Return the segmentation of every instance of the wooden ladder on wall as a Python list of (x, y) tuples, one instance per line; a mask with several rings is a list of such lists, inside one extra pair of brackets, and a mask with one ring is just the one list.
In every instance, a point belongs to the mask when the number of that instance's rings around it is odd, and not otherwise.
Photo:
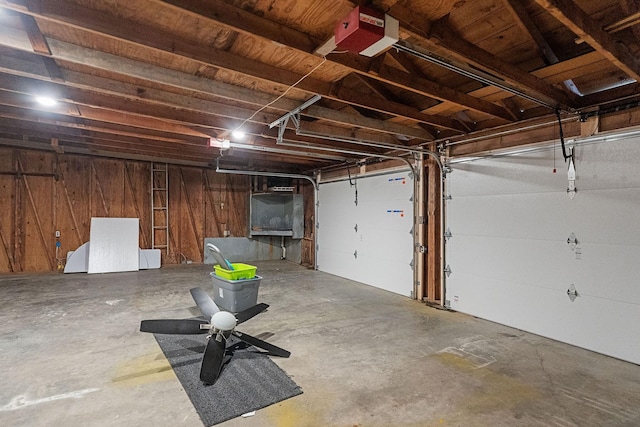
[(159, 163), (151, 162), (151, 207), (152, 213), (151, 217), (152, 229), (152, 249), (157, 249), (164, 250), (167, 257), (169, 254), (169, 225), (168, 196), (168, 177), (169, 171), (167, 163)]

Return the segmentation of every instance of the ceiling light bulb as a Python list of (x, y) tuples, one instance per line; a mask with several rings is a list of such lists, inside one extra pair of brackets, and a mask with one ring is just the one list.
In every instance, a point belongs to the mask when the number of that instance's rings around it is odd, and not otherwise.
[(52, 106), (57, 104), (56, 100), (50, 97), (44, 96), (36, 96), (36, 101), (40, 104), (44, 106)]
[(232, 132), (232, 136), (235, 138), (240, 139), (244, 137), (245, 135), (246, 134), (242, 131), (238, 130), (235, 130)]
[(226, 149), (230, 148), (231, 146), (231, 144), (229, 140), (227, 139), (223, 139), (221, 143), (221, 148)]

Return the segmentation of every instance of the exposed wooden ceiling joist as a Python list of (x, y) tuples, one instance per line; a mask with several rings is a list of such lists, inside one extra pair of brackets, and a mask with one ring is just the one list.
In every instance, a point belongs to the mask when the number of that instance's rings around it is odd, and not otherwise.
[[(259, 37), (286, 47), (311, 55), (322, 42), (298, 31), (259, 17), (245, 11), (216, 0), (204, 2), (199, 0), (176, 1), (172, 0), (162, 1), (158, 2), (170, 4), (183, 11), (187, 11), (218, 25), (226, 27), (236, 31)], [(426, 96), (446, 101), (507, 120), (511, 120), (511, 116), (501, 108), (492, 104), (431, 82), (425, 79), (416, 78), (405, 73), (400, 74), (390, 67), (381, 64), (376, 73), (370, 73), (370, 60), (350, 55), (333, 54), (327, 57), (329, 61), (343, 66), (354, 72), (365, 74), (389, 84)]]
[[(168, 152), (189, 163), (196, 157), (219, 156), (220, 137), (229, 138), (230, 131), (241, 125), (248, 134), (245, 140), (231, 140), (233, 148), (225, 152), (226, 162), (301, 172), (354, 157), (360, 148), (373, 155), (384, 155), (385, 149), (353, 145), (355, 139), (395, 147), (456, 143), (452, 152), (499, 149), (507, 143), (501, 138), (485, 138), (476, 144), (479, 133), (501, 132), (506, 126), (520, 131), (531, 121), (547, 117), (557, 105), (569, 111), (614, 106), (631, 109), (640, 97), (636, 56), (640, 55), (640, 30), (632, 17), (638, 12), (638, 0), (557, 0), (518, 2), (511, 0), (487, 0), (485, 4), (447, 0), (435, 4), (416, 0), (360, 2), (342, 0), (245, 2), (241, 0), (128, 0), (115, 8), (96, 0), (0, 0), (0, 26), (0, 138), (41, 144), (42, 149), (75, 150), (107, 154), (121, 152), (140, 159)], [(415, 48), (416, 53), (397, 48), (369, 59), (354, 53), (330, 53), (326, 60), (313, 53), (333, 32), (334, 24), (356, 5), (379, 8), (400, 21), (400, 42)], [(277, 130), (266, 126), (317, 93), (323, 98), (301, 113), (302, 128), (317, 136), (299, 136), (290, 122), (283, 138), (308, 144), (308, 149), (276, 145)], [(34, 95), (53, 94), (60, 102), (49, 109), (34, 105)], [(547, 134), (526, 131), (521, 138), (510, 137), (507, 144), (526, 144)], [(574, 43), (583, 33), (591, 36), (582, 46)], [(442, 62), (425, 60), (424, 54), (439, 58)]]
[(595, 22), (578, 6), (571, 0), (535, 0), (539, 5), (543, 7), (564, 25), (571, 29), (576, 35), (583, 39), (614, 64), (634, 79), (640, 82), (640, 63), (637, 58), (626, 48), (621, 44), (612, 39), (610, 35), (605, 31)]
[[(167, 53), (191, 59), (205, 65), (217, 67), (241, 73), (254, 78), (287, 86), (299, 80), (303, 75), (259, 62), (212, 47), (202, 47), (176, 37), (168, 35), (141, 24), (128, 24), (103, 14), (97, 14), (67, 1), (58, 0), (55, 4), (41, 0), (32, 0), (25, 12), (37, 17), (92, 32), (97, 35), (125, 41), (141, 47), (154, 49)], [(411, 117), (417, 121), (455, 130), (462, 130), (461, 126), (452, 120), (421, 113), (401, 104), (374, 100), (344, 88), (337, 92), (331, 89), (334, 85), (309, 76), (297, 85), (299, 89), (328, 98), (383, 112), (388, 114)], [(154, 33), (152, 39), (142, 35)]]

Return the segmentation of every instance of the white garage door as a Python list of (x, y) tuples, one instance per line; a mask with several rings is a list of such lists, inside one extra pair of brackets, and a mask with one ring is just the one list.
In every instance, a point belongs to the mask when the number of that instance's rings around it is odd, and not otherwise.
[[(576, 147), (577, 194), (572, 201), (567, 194), (568, 181), (566, 167), (558, 150), (558, 172), (553, 174), (553, 150), (457, 164), (448, 179), (448, 189), (452, 197), (447, 206), (447, 225), (453, 235), (447, 243), (447, 262), (453, 271), (447, 282), (447, 299), (453, 309), (640, 364), (640, 217), (640, 140), (625, 140)], [(574, 288), (578, 295), (573, 302), (568, 292)], [(576, 238), (577, 244), (570, 244)]]
[(411, 232), (413, 219), (412, 201), (413, 189), (413, 179), (408, 171), (367, 177), (352, 178), (351, 183), (349, 180), (320, 184), (319, 197), (319, 237), (318, 264), (319, 270), (357, 281), (406, 296), (411, 296), (413, 289), (413, 240)]

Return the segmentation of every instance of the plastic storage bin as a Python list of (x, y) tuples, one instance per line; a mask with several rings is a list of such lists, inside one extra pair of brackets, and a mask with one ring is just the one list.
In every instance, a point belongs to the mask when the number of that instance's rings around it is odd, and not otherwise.
[(214, 294), (214, 301), (221, 309), (235, 313), (245, 310), (257, 304), (258, 293), (261, 277), (257, 276), (250, 279), (230, 280), (219, 276), (212, 272), (210, 274), (213, 282)]
[(217, 263), (214, 267), (215, 274), (219, 277), (224, 278), (230, 280), (251, 279), (256, 277), (256, 271), (258, 267), (241, 263), (230, 263), (235, 270), (230, 270), (226, 269)]

